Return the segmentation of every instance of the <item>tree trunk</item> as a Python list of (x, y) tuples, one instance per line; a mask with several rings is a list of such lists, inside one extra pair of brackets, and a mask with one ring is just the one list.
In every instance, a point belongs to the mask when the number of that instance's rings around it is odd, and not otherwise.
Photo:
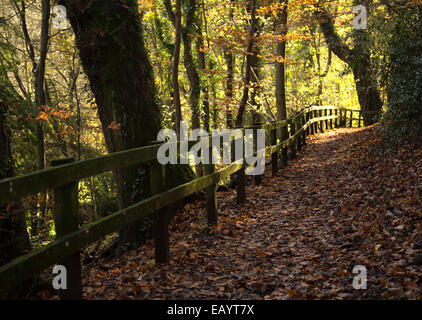
[[(50, 7), (50, 0), (42, 0), (42, 5), (41, 9), (42, 13), (41, 24), (40, 47), (40, 56), (38, 62), (37, 60), (34, 47), (28, 31), (26, 19), (26, 5), (24, 1), (21, 2), (21, 7), (19, 8), (18, 4), (14, 3), (17, 12), (20, 18), (22, 31), (24, 36), (26, 49), (32, 63), (32, 70), (34, 74), (35, 107), (41, 109), (46, 104), (46, 100), (44, 88), (45, 72), (45, 63), (48, 49), (49, 33)], [(39, 120), (36, 125), (37, 146), (38, 160), (38, 169), (41, 170), (45, 168), (45, 146), (44, 139), (43, 120)], [(38, 233), (37, 204), (36, 202), (31, 208), (31, 233), (34, 235)], [(46, 204), (45, 206), (46, 194), (42, 192), (39, 196), (40, 210), (41, 214), (45, 214)]]
[[(203, 115), (204, 113), (203, 123), (204, 129), (209, 132), (210, 129), (210, 122), (211, 118), (210, 111), (210, 101), (209, 92), (208, 79), (206, 73), (203, 77), (201, 85), (202, 97)], [(201, 71), (205, 73), (207, 66), (206, 65), (206, 58), (204, 50), (204, 42), (202, 36), (202, 29), (200, 26), (202, 20), (200, 20), (199, 25), (197, 29), (199, 36), (196, 43), (197, 49), (198, 63), (198, 67)]]
[[(262, 121), (261, 116), (259, 110), (261, 106), (258, 102), (257, 99), (261, 90), (261, 86), (262, 74), (261, 75), (262, 60), (259, 56), (261, 52), (260, 47), (255, 45), (252, 51), (251, 69), (251, 86), (250, 105), (253, 107), (252, 114), (253, 123), (256, 124), (260, 123)], [(255, 24), (255, 28), (254, 37), (258, 38), (262, 31), (263, 26), (260, 22), (259, 18), (256, 18)]]
[[(314, 32), (314, 38), (313, 44), (314, 44), (316, 60), (317, 64), (318, 86), (317, 99), (316, 105), (322, 106), (322, 100), (323, 86), (322, 81), (321, 74), (320, 47), (321, 43), (319, 35), (317, 32)], [(316, 39), (317, 35), (318, 37), (318, 42)]]
[[(85, 3), (75, 0), (60, 0), (59, 3), (67, 7), (69, 20), (76, 35), (76, 42), (84, 69), (90, 80), (90, 85), (95, 96), (99, 115), (109, 153), (148, 145), (152, 141), (156, 140), (160, 125), (160, 117), (152, 68), (147, 55), (143, 41), (143, 30), (136, 0), (132, 0), (124, 2), (95, 0)], [(118, 193), (119, 207), (124, 208), (149, 196), (149, 178), (146, 173), (146, 164), (142, 164), (114, 171)], [(120, 231), (120, 238), (121, 244), (143, 240), (145, 235), (141, 232), (141, 222), (131, 224)], [(180, 176), (185, 177), (184, 172), (179, 171), (178, 181), (183, 181)]]
[(226, 88), (226, 94), (225, 92), (227, 108), (226, 109), (226, 124), (228, 128), (233, 128), (233, 116), (231, 108), (231, 106), (233, 99), (233, 95), (234, 73), (234, 57), (232, 53), (225, 53), (225, 59), (227, 67)]
[[(190, 86), (190, 95), (189, 99), (191, 108), (192, 118), (192, 129), (196, 129), (200, 127), (200, 112), (199, 108), (200, 90), (200, 80), (197, 68), (192, 55), (192, 36), (194, 33), (194, 29), (195, 17), (197, 6), (196, 0), (182, 0), (188, 2), (186, 7), (188, 7), (185, 18), (185, 26), (182, 27), (181, 34), (182, 32), (183, 48), (184, 64)], [(165, 7), (170, 20), (176, 29), (176, 16), (172, 9), (171, 0), (164, 0)]]
[(192, 36), (194, 33), (194, 29), (195, 17), (197, 6), (196, 0), (188, 0), (188, 9), (186, 14), (185, 25), (182, 31), (183, 46), (184, 52), (184, 63), (186, 70), (190, 86), (190, 102), (192, 117), (192, 129), (196, 129), (200, 127), (200, 110), (199, 106), (200, 92), (200, 80), (197, 68), (194, 61), (192, 54)]
[[(276, 63), (276, 72), (275, 76), (276, 92), (275, 94), (276, 98), (277, 120), (279, 121), (287, 118), (286, 92), (285, 91), (285, 68), (286, 46), (286, 41), (284, 37), (287, 35), (288, 30), (287, 26), (288, 12), (288, 0), (281, 0), (280, 2), (283, 6), (282, 11), (278, 13), (279, 28), (279, 32), (278, 32), (282, 39), (278, 42), (276, 50), (276, 56), (281, 58), (283, 60)], [(280, 141), (284, 141), (288, 136), (288, 127), (283, 127), (278, 132), (279, 137)], [(287, 149), (283, 149), (283, 164), (286, 165), (287, 157)]]
[[(368, 32), (360, 30), (354, 30), (353, 40), (354, 46), (351, 50), (346, 43), (340, 38), (335, 29), (332, 16), (321, 6), (317, 6), (315, 15), (318, 20), (328, 46), (330, 50), (342, 60), (348, 64), (353, 71), (356, 84), (357, 93), (365, 125), (370, 125), (379, 121), (382, 103), (377, 82), (372, 72), (370, 52), (371, 47)], [(364, 0), (364, 3), (369, 11), (369, 7)], [(374, 115), (374, 112), (379, 113)]]
[[(254, 50), (253, 57), (251, 67), (251, 90), (250, 105), (254, 108), (252, 111), (253, 123), (256, 124), (261, 123), (262, 117), (260, 113), (260, 109), (261, 105), (258, 103), (257, 98), (259, 95), (261, 89), (260, 84), (261, 79), (262, 81), (261, 72), (261, 66), (262, 62), (259, 56), (260, 51), (258, 47)], [(257, 37), (259, 34), (257, 31)]]
[(251, 0), (249, 8), (250, 16), (251, 16), (249, 30), (249, 36), (247, 48), (247, 53), (245, 71), (243, 92), (239, 107), (238, 112), (236, 119), (236, 126), (239, 127), (243, 126), (244, 120), (244, 115), (249, 94), (249, 87), (251, 75), (251, 69), (253, 56), (254, 44), (254, 39), (256, 23), (256, 19), (255, 15), (256, 9), (256, 0)]
[[(226, 85), (226, 90), (225, 94), (226, 98), (226, 124), (228, 128), (233, 128), (233, 115), (231, 107), (233, 100), (233, 92), (234, 78), (235, 58), (230, 48), (226, 48), (225, 56), (225, 60), (227, 68)], [(233, 22), (234, 15), (233, 10), (234, 0), (230, 0), (229, 19)]]
[[(25, 210), (20, 201), (0, 206), (0, 266), (1, 266), (24, 254), (30, 249), (30, 245), (27, 230), (25, 218)], [(14, 176), (13, 161), (11, 152), (10, 133), (6, 123), (6, 114), (8, 110), (8, 106), (3, 96), (0, 94), (0, 180)], [(6, 297), (0, 295), (0, 299), (5, 298), (14, 299), (20, 296), (23, 285), (9, 292)]]
[[(35, 82), (35, 96), (36, 106), (42, 109), (46, 104), (46, 94), (44, 85), (45, 79), (45, 67), (47, 55), (49, 38), (50, 7), (50, 0), (42, 0), (42, 14), (41, 27), (40, 50), (40, 56), (38, 64), (36, 65)], [(44, 135), (43, 120), (39, 120), (37, 123), (38, 163), (38, 169), (42, 171), (45, 167), (45, 148)], [(43, 220), (46, 213), (47, 192), (42, 192), (40, 195), (39, 205), (40, 203), (40, 212)], [(33, 235), (38, 232), (38, 227), (34, 227), (39, 223), (38, 218), (34, 217), (32, 228)]]
[(332, 57), (331, 51), (332, 50), (328, 49), (328, 53), (327, 64), (324, 73), (322, 73), (321, 60), (321, 54), (320, 50), (321, 46), (321, 38), (317, 29), (318, 28), (314, 28), (312, 31), (313, 35), (313, 45), (314, 45), (317, 64), (318, 87), (317, 98), (316, 106), (317, 105), (323, 105), (322, 97), (323, 91), (323, 84), (322, 79), (327, 76), (328, 73), (330, 68)]
[(380, 94), (376, 80), (373, 80), (373, 73), (370, 67), (370, 58), (369, 53), (360, 56), (362, 62), (357, 64), (353, 66), (353, 73), (356, 80), (356, 88), (358, 97), (362, 112), (362, 116), (364, 121), (365, 126), (371, 125), (379, 121), (381, 109), (383, 104), (380, 98)]
[[(35, 98), (37, 107), (41, 108), (46, 105), (46, 98), (44, 86), (45, 76), (45, 64), (47, 55), (48, 47), (49, 31), (50, 9), (50, 0), (42, 0), (42, 14), (41, 29), (40, 52), (40, 56), (38, 64), (36, 65), (35, 82)], [(39, 170), (45, 169), (45, 150), (44, 139), (43, 124), (41, 120), (37, 124), (38, 152), (38, 164)]]
[(180, 58), (181, 36), (181, 0), (176, 0), (175, 21), (175, 39), (173, 59), (172, 72), (173, 101), (175, 109), (175, 123), (178, 140), (180, 140), (180, 123), (182, 120), (181, 104), (180, 100), (179, 77), (179, 64)]

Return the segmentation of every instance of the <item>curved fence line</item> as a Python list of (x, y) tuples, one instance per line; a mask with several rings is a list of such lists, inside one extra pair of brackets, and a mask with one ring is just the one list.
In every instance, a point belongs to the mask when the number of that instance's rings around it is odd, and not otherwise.
[[(168, 190), (165, 185), (165, 166), (160, 166), (156, 160), (158, 150), (163, 143), (155, 143), (150, 146), (124, 151), (89, 160), (62, 164), (40, 171), (8, 179), (0, 180), (0, 205), (5, 204), (48, 189), (54, 189), (55, 204), (54, 211), (57, 239), (50, 244), (15, 259), (7, 264), (0, 267), (0, 292), (5, 292), (24, 280), (33, 276), (52, 265), (58, 263), (64, 264), (67, 268), (70, 279), (67, 284), (74, 288), (62, 295), (62, 299), (81, 299), (80, 251), (101, 238), (149, 215), (154, 214), (155, 222), (158, 226), (154, 229), (156, 262), (168, 262), (168, 224), (171, 205), (194, 193), (205, 189), (207, 196), (207, 211), (208, 223), (213, 225), (217, 220), (216, 189), (218, 183), (236, 173), (237, 198), (240, 203), (246, 200), (245, 185), (245, 170), (244, 157), (216, 172), (213, 164), (204, 165), (206, 175)], [(78, 212), (77, 205), (78, 200), (77, 183), (80, 179), (87, 178), (102, 173), (150, 161), (154, 162), (150, 166), (151, 188), (154, 195), (118, 212), (79, 227), (77, 221)], [(243, 129), (264, 129), (272, 136), (265, 149), (266, 153), (271, 155), (272, 169), (273, 176), (277, 173), (280, 158), (279, 151), (282, 151), (281, 160), (286, 164), (288, 147), (293, 155), (306, 144), (306, 136), (336, 127), (352, 124), (354, 112), (359, 112), (359, 127), (361, 123), (361, 114), (360, 110), (343, 109), (331, 106), (314, 106), (303, 109), (298, 113), (284, 120), (242, 128)], [(262, 176), (255, 176), (255, 182), (259, 184), (262, 180)], [(210, 136), (203, 139), (211, 139)]]

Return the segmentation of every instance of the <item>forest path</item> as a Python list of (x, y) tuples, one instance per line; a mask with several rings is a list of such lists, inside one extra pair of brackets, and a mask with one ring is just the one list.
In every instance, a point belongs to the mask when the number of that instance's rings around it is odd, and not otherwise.
[[(418, 242), (422, 237), (422, 223), (418, 222), (422, 200), (418, 192), (422, 191), (422, 165), (417, 166), (414, 161), (422, 159), (422, 151), (414, 150), (410, 157), (398, 154), (385, 156), (376, 153), (377, 127), (362, 129), (340, 129), (309, 137), (307, 146), (272, 179), (269, 166), (262, 186), (248, 185), (247, 190), (247, 201), (245, 205), (237, 206), (235, 190), (218, 192), (219, 224), (210, 228), (206, 227), (205, 201), (189, 204), (173, 220), (170, 227), (170, 264), (154, 266), (153, 240), (113, 261), (98, 263), (89, 268), (84, 267), (84, 299), (289, 299), (416, 298), (422, 296), (420, 281), (422, 274), (422, 268), (413, 264)], [(354, 265), (366, 266), (368, 277), (367, 290), (355, 290), (352, 285)]]

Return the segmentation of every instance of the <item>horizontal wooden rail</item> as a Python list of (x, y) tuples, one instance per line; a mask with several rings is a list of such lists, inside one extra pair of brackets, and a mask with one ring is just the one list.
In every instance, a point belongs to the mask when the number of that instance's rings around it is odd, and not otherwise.
[(154, 212), (205, 188), (226, 178), (240, 169), (243, 165), (236, 162), (227, 167), (212, 174), (198, 178), (198, 179), (171, 189), (165, 192), (151, 197), (131, 206), (89, 224), (85, 225), (75, 232), (56, 240), (47, 246), (34, 250), (27, 254), (16, 259), (0, 268), (0, 291), (10, 289), (21, 281), (38, 273), (48, 267), (54, 264), (59, 260), (80, 250), (92, 243), (111, 233), (119, 230), (128, 224), (147, 216)]
[(369, 110), (365, 111), (353, 109), (346, 108), (342, 108), (338, 110), (348, 111), (351, 111), (361, 113), (373, 114), (377, 114), (381, 113), (379, 111), (375, 111)]
[[(0, 180), (0, 205), (26, 197), (46, 190), (64, 185), (76, 181), (103, 173), (137, 164), (148, 162), (156, 159), (157, 151), (163, 143), (158, 144), (124, 151), (92, 159), (80, 161), (49, 168), (35, 172), (7, 179)], [(267, 125), (246, 127), (241, 129), (255, 129), (260, 128), (270, 130), (285, 126), (297, 116), (293, 118), (273, 123)]]
[(7, 179), (0, 180), (0, 205), (11, 201), (15, 201), (27, 196), (76, 181), (109, 171), (149, 161), (156, 159), (158, 150), (161, 144), (159, 145), (149, 146), (115, 153), (98, 158), (75, 162), (45, 169), (35, 172)]
[[(157, 212), (182, 199), (201, 190), (207, 189), (207, 210), (215, 210), (215, 185), (237, 172), (238, 178), (238, 195), (243, 192), (241, 199), (244, 195), (244, 172), (245, 166), (243, 158), (218, 171), (214, 171), (213, 164), (206, 168), (208, 174), (192, 181), (152, 196), (138, 203), (81, 227), (77, 231), (61, 236), (47, 246), (34, 250), (0, 267), (0, 291), (5, 291), (63, 259), (75, 254), (92, 243), (111, 233), (119, 230), (131, 223)], [(137, 164), (156, 160), (157, 152), (162, 143), (155, 143), (150, 146), (124, 151), (93, 159), (61, 165), (36, 172), (0, 181), (0, 204), (5, 204), (48, 189), (57, 189), (91, 176)], [(270, 145), (265, 147), (266, 154), (271, 154), (273, 163), (273, 175), (278, 169), (278, 153), (281, 149), (284, 153), (287, 147), (291, 147), (294, 152), (306, 144), (306, 135), (312, 134), (319, 124), (322, 131), (324, 122), (327, 129), (329, 121), (332, 129), (332, 120), (338, 121), (346, 117), (346, 110), (330, 106), (313, 106), (304, 109), (291, 117), (283, 120), (265, 124), (242, 128), (242, 133), (246, 129), (264, 129), (272, 134)], [(284, 140), (277, 143), (276, 134), (280, 128), (289, 128), (288, 135)], [(215, 212), (208, 215), (209, 219), (216, 220)], [(213, 139), (209, 136), (202, 139)], [(284, 164), (288, 159), (283, 159)], [(324, 110), (325, 116), (321, 115)]]

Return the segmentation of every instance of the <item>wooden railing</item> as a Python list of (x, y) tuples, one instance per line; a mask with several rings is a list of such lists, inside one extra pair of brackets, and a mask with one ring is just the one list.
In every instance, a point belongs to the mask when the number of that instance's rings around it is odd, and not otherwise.
[[(68, 281), (68, 290), (64, 290), (61, 294), (62, 299), (78, 299), (82, 298), (80, 251), (92, 243), (111, 233), (118, 231), (129, 224), (154, 213), (155, 225), (154, 231), (155, 243), (155, 258), (157, 263), (167, 262), (169, 258), (168, 217), (170, 205), (201, 190), (206, 190), (206, 202), (208, 223), (213, 225), (217, 220), (216, 188), (218, 183), (236, 173), (237, 202), (245, 202), (245, 165), (243, 159), (235, 159), (236, 161), (217, 172), (214, 165), (205, 165), (205, 175), (192, 181), (167, 190), (165, 184), (165, 166), (159, 165), (156, 159), (161, 142), (149, 146), (120, 152), (89, 160), (73, 162), (60, 160), (53, 162), (53, 166), (44, 170), (0, 181), (0, 206), (49, 189), (54, 190), (54, 219), (57, 239), (48, 245), (31, 251), (0, 267), (0, 292), (6, 292), (24, 280), (38, 274), (43, 270), (55, 264), (63, 264), (67, 269)], [(153, 196), (91, 223), (78, 227), (78, 181), (98, 174), (150, 161), (151, 192)], [(254, 126), (248, 129), (265, 129), (271, 138), (266, 140), (266, 154), (271, 154), (272, 174), (276, 175), (279, 165), (280, 150), (283, 162), (287, 164), (287, 152), (289, 148), (293, 155), (306, 144), (306, 136), (346, 124), (352, 125), (353, 113), (358, 110), (350, 110), (329, 106), (313, 106), (305, 109), (285, 120)]]

